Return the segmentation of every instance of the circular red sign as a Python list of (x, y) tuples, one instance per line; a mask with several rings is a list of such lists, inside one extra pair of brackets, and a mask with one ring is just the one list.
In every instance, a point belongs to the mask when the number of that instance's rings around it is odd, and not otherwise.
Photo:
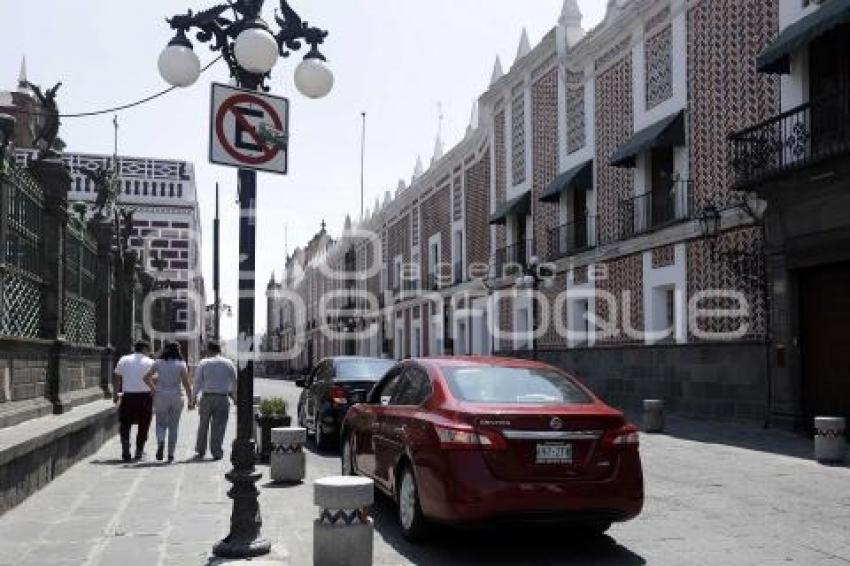
[[(255, 128), (235, 107), (240, 104), (253, 104), (262, 108), (277, 130), (282, 130), (283, 126), (280, 118), (274, 108), (264, 100), (250, 94), (239, 94), (226, 99), (220, 107), (216, 116), (215, 125), (216, 136), (224, 150), (233, 158), (241, 163), (248, 165), (262, 165), (274, 159), (281, 150), (276, 147), (268, 147), (260, 137)], [(237, 121), (257, 145), (264, 148), (263, 153), (257, 156), (245, 155), (235, 148), (227, 138), (224, 132), (224, 120), (228, 113), (233, 113)]]

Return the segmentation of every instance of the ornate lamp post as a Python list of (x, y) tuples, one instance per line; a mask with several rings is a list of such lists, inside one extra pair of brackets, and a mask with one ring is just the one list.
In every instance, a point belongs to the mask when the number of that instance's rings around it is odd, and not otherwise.
[[(280, 30), (275, 35), (261, 15), (265, 0), (229, 0), (206, 10), (177, 15), (167, 20), (176, 34), (159, 57), (158, 66), (163, 77), (170, 85), (183, 87), (193, 84), (200, 76), (200, 62), (187, 35), (194, 28), (197, 41), (210, 44), (211, 50), (220, 52), (238, 86), (251, 90), (269, 90), (265, 83), (278, 59), (300, 49), (303, 43), (311, 47), (295, 71), (295, 83), (298, 90), (308, 98), (321, 98), (330, 92), (334, 78), (318, 48), (329, 33), (303, 21), (285, 0), (280, 0), (280, 12), (274, 15)], [(234, 468), (225, 476), (234, 485), (228, 494), (233, 500), (230, 534), (213, 547), (215, 556), (227, 558), (244, 558), (268, 554), (272, 545), (260, 535), (262, 522), (255, 483), (261, 477), (255, 470), (255, 446), (251, 438), (254, 359), (255, 236), (256, 171), (240, 168), (238, 175), (240, 214), (239, 244), (240, 262), (238, 317), (238, 333), (248, 348), (240, 348), (237, 396), (237, 435), (233, 445), (231, 460)]]

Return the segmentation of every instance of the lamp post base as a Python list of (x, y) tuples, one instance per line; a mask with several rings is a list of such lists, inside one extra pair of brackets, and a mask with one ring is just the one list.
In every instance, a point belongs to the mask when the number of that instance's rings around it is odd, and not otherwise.
[[(228, 494), (233, 501), (233, 508), (231, 516), (231, 530), (229, 535), (214, 545), (213, 554), (220, 558), (248, 558), (266, 555), (271, 552), (271, 543), (267, 540), (259, 537), (262, 523), (258, 499), (259, 492), (254, 485), (263, 475), (252, 470), (242, 470), (235, 468), (225, 476), (233, 485)], [(253, 449), (253, 443), (249, 443), (246, 448)]]

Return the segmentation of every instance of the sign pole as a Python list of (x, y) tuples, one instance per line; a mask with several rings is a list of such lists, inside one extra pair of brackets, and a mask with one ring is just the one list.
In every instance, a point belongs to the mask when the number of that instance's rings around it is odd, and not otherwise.
[(220, 229), (219, 206), (219, 184), (217, 181), (216, 186), (215, 215), (213, 226), (213, 247), (214, 245), (213, 267), (214, 307), (215, 305), (214, 318), (214, 326), (213, 337), (216, 342), (220, 342), (220, 313), (221, 309), (220, 294)]
[[(213, 553), (219, 557), (249, 557), (267, 554), (271, 551), (270, 541), (261, 537), (262, 520), (256, 485), (262, 474), (257, 472), (255, 466), (256, 448), (252, 438), (253, 416), (255, 309), (255, 257), (257, 176), (255, 170), (240, 168), (238, 172), (238, 188), (240, 212), (239, 229), (239, 272), (237, 382), (237, 433), (232, 445), (231, 461), (234, 467), (225, 477), (233, 484), (227, 495), (233, 500), (229, 535), (214, 545)], [(255, 91), (262, 77), (257, 77), (256, 84), (243, 85)]]

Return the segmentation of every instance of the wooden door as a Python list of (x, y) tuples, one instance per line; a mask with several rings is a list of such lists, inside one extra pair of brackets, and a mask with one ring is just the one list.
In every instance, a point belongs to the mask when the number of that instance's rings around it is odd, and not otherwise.
[(847, 327), (850, 322), (850, 262), (810, 268), (801, 273), (800, 284), (802, 366), (803, 397), (804, 409), (810, 423), (812, 417), (820, 415), (850, 417), (850, 332)]

